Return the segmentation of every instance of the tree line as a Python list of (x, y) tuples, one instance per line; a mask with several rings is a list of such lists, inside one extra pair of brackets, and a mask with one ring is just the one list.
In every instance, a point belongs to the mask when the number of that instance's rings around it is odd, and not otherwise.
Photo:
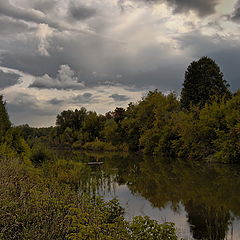
[[(40, 139), (45, 142), (53, 146), (62, 147), (68, 147), (78, 149), (84, 149), (94, 151), (131, 151), (135, 152), (139, 151), (149, 155), (158, 155), (166, 157), (200, 160), (217, 161), (228, 163), (238, 162), (240, 158), (240, 91), (233, 93), (229, 90), (229, 85), (224, 79), (223, 74), (215, 61), (207, 57), (203, 57), (197, 61), (192, 62), (188, 67), (185, 73), (185, 78), (180, 97), (174, 93), (164, 94), (157, 90), (151, 91), (139, 101), (135, 103), (129, 103), (128, 107), (124, 109), (119, 107), (103, 115), (86, 109), (82, 107), (80, 109), (63, 111), (56, 117), (56, 126), (48, 128), (31, 128), (27, 125), (16, 127), (13, 132), (12, 127), (7, 137), (11, 139), (13, 135), (21, 135), (31, 145)], [(7, 113), (0, 114), (1, 118), (0, 132), (6, 132), (10, 125)], [(4, 104), (1, 97), (1, 103), (0, 111), (4, 110)], [(21, 152), (21, 140), (18, 144), (19, 151)]]
[(238, 162), (240, 158), (240, 145), (239, 141), (240, 137), (240, 92), (231, 93), (229, 86), (223, 76), (223, 74), (215, 61), (207, 57), (203, 57), (197, 61), (192, 62), (188, 67), (185, 73), (185, 78), (180, 98), (175, 93), (171, 93), (167, 95), (162, 93), (157, 90), (151, 91), (137, 103), (129, 103), (128, 108), (118, 108), (103, 115), (88, 111), (84, 108), (63, 111), (57, 117), (56, 126), (49, 131), (48, 140), (54, 145), (68, 146), (81, 149), (107, 151), (139, 151), (149, 155), (157, 155), (188, 159), (228, 162)]

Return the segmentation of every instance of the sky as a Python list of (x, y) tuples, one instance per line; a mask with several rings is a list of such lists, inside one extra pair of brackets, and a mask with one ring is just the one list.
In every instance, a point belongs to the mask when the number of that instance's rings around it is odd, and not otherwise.
[(27, 124), (38, 127), (55, 125), (56, 115), (64, 110), (84, 107), (92, 111), (103, 114), (118, 107), (127, 107), (129, 102), (137, 102), (150, 90), (158, 89), (164, 93), (174, 91), (179, 94), (184, 80), (184, 72), (191, 62), (205, 56), (213, 58), (220, 67), (233, 92), (239, 88), (240, 41), (240, 0), (0, 0), (0, 93), (4, 96), (11, 121), (14, 125)]

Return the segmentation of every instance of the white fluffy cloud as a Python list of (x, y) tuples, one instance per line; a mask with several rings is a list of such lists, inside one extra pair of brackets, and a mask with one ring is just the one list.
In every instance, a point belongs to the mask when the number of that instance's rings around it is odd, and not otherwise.
[(84, 86), (84, 82), (80, 82), (79, 78), (77, 77), (75, 72), (67, 65), (61, 65), (58, 71), (57, 77), (56, 78), (52, 78), (47, 74), (44, 75), (40, 77), (36, 77), (35, 81), (29, 86), (41, 89), (59, 89), (59, 90), (63, 89), (67, 90), (76, 89), (82, 89)]

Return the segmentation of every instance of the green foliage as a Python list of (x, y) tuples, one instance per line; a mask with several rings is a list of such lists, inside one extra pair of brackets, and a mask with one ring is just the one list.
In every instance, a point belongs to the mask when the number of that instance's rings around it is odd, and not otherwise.
[[(149, 113), (148, 120), (146, 115), (145, 123), (148, 122), (146, 130), (144, 125), (142, 131), (139, 141), (140, 145), (144, 147), (144, 153), (149, 154), (161, 154), (165, 155), (167, 154), (171, 154), (171, 148), (169, 144), (171, 145), (171, 140), (175, 139), (175, 135), (173, 133), (171, 129), (172, 119), (173, 114), (179, 111), (179, 103), (176, 98), (176, 96), (172, 93), (166, 96), (156, 91), (149, 94), (145, 100), (139, 104), (140, 110), (144, 112), (145, 107), (147, 106), (147, 109), (151, 109), (152, 113)], [(147, 104), (143, 102), (147, 101)]]
[(103, 142), (98, 140), (93, 142), (88, 142), (84, 144), (82, 148), (87, 150), (94, 151), (117, 151), (117, 148), (110, 143), (107, 142)]
[(104, 116), (98, 115), (94, 112), (88, 112), (83, 108), (74, 112), (69, 110), (63, 112), (57, 116), (57, 130), (51, 137), (55, 143), (65, 145), (72, 146), (75, 148), (83, 148), (94, 151), (114, 151), (116, 146), (118, 150), (131, 151), (141, 151), (145, 154), (150, 155), (159, 155), (167, 157), (176, 157), (188, 159), (228, 162), (237, 162), (239, 158), (239, 127), (240, 112), (239, 108), (240, 102), (240, 96), (239, 92), (232, 95), (218, 65), (211, 59), (207, 57), (203, 57), (197, 61), (192, 62), (185, 73), (185, 79), (181, 95), (181, 100), (179, 101), (176, 94), (172, 93), (165, 95), (157, 90), (151, 91), (140, 101), (134, 104), (130, 103), (126, 110), (118, 107), (113, 111), (108, 113)]
[(99, 240), (111, 240), (130, 239), (127, 230), (127, 222), (124, 221), (123, 214), (123, 209), (119, 205), (118, 201), (114, 200), (114, 199), (108, 202), (103, 202), (101, 198), (97, 197), (84, 199), (82, 200), (80, 208), (70, 208), (70, 214), (66, 217), (70, 222), (69, 234), (67, 235), (67, 239), (72, 240), (86, 240), (90, 239)]
[(100, 120), (96, 112), (88, 112), (84, 122), (83, 125), (82, 131), (85, 132), (87, 132), (89, 134), (88, 141), (92, 141), (99, 137), (99, 133), (101, 129), (101, 125), (99, 121)]
[(64, 227), (66, 223), (65, 217), (67, 212), (68, 199), (74, 197), (66, 190), (59, 188), (58, 184), (43, 179), (35, 170), (29, 171), (25, 164), (20, 164), (17, 158), (12, 159), (8, 158), (8, 159), (1, 158), (0, 161), (1, 165), (0, 174), (1, 179), (0, 186), (0, 233), (3, 240), (18, 239), (63, 239), (66, 233)]
[(5, 141), (4, 143), (0, 143), (0, 158), (4, 158), (2, 157), (8, 158), (12, 158), (17, 156), (17, 153), (10, 147), (9, 146)]
[(13, 128), (8, 129), (4, 137), (4, 141), (9, 147), (13, 149), (16, 153), (17, 154), (23, 158), (28, 159), (30, 155), (30, 149), (28, 145), (25, 141), (23, 137), (21, 135), (19, 129), (15, 128), (11, 127)]
[(73, 143), (78, 142), (74, 145), (80, 147), (87, 142), (91, 142), (100, 137), (100, 132), (103, 130), (106, 119), (103, 115), (97, 115), (96, 112), (88, 111), (84, 108), (79, 109), (81, 110), (74, 110), (76, 111), (68, 110), (63, 112), (57, 116), (56, 124), (57, 126), (56, 131), (52, 130), (51, 135), (51, 142), (55, 145), (66, 145), (71, 146)]
[(60, 114), (57, 117), (56, 124), (59, 128), (60, 132), (62, 132), (68, 127), (74, 130), (79, 130), (82, 126), (83, 123), (86, 116), (86, 109), (84, 108), (82, 108), (79, 110), (76, 109), (75, 111), (70, 110), (64, 111)]
[[(130, 115), (121, 122), (121, 125), (123, 132), (125, 144), (127, 145), (129, 150), (134, 151), (138, 151), (139, 149), (140, 128), (140, 127), (138, 123), (138, 119), (137, 119)], [(130, 109), (127, 109), (127, 113), (129, 110)]]
[(197, 61), (193, 61), (188, 67), (185, 73), (185, 78), (181, 95), (181, 106), (188, 109), (192, 105), (196, 105), (203, 108), (206, 103), (210, 103), (213, 100), (218, 100), (224, 97), (228, 99), (231, 95), (230, 91), (228, 90), (228, 86), (226, 82), (223, 78), (223, 74), (220, 70), (219, 66), (211, 58), (203, 57)]
[(112, 119), (110, 119), (106, 121), (103, 129), (101, 132), (101, 136), (108, 142), (112, 143), (113, 145), (117, 145), (115, 144), (119, 143), (120, 137), (119, 131), (119, 127), (117, 123)]
[(66, 143), (70, 143), (70, 144), (74, 142), (73, 133), (74, 135), (73, 129), (72, 129), (69, 127), (67, 127), (61, 135), (61, 141)]
[[(145, 154), (150, 155), (159, 155), (167, 157), (171, 157), (200, 160), (227, 162), (237, 162), (239, 158), (239, 127), (240, 112), (239, 108), (240, 102), (240, 96), (239, 92), (235, 93), (230, 99), (210, 96), (204, 103), (195, 104), (189, 103), (188, 109), (182, 109), (181, 104), (174, 93), (165, 95), (156, 90), (150, 92), (140, 101), (134, 104), (130, 103), (127, 109), (117, 108), (112, 112), (108, 112), (105, 117), (94, 112), (88, 112), (82, 109), (78, 111), (63, 112), (60, 119), (64, 117), (63, 124), (58, 126), (56, 130), (52, 129), (50, 137), (51, 143), (66, 146), (94, 151), (127, 151), (141, 151)], [(192, 65), (199, 65), (201, 62), (205, 68), (209, 61), (213, 69), (209, 72), (219, 70), (213, 61), (207, 58), (203, 58)], [(79, 112), (84, 113), (84, 116), (79, 123), (78, 128), (71, 123), (72, 119), (75, 119)], [(67, 120), (68, 116), (71, 121)], [(212, 102), (208, 102), (211, 98)]]
[[(71, 222), (70, 233), (67, 237), (67, 239), (82, 240), (88, 239), (101, 240), (156, 240), (177, 240), (175, 229), (173, 223), (168, 223), (160, 224), (156, 221), (152, 220), (148, 217), (135, 217), (132, 222), (129, 223), (123, 220), (123, 209), (119, 205), (118, 201), (114, 199), (106, 203), (104, 203), (100, 198), (95, 198), (83, 203), (81, 208), (72, 208), (68, 218)], [(85, 211), (82, 209), (94, 209), (94, 213)], [(90, 222), (94, 224), (89, 225)]]
[(31, 127), (27, 124), (26, 124), (15, 127), (20, 131), (21, 136), (25, 139), (25, 140), (29, 142), (31, 140), (45, 137), (49, 135), (50, 135), (51, 131), (53, 131), (53, 127), (39, 128), (35, 128)]
[(224, 163), (235, 163), (240, 162), (240, 123), (239, 123), (233, 128), (231, 128), (231, 130), (227, 132), (222, 131), (218, 131), (217, 134), (218, 138), (214, 141), (214, 145), (216, 146), (217, 151), (212, 158), (216, 161), (220, 161)]
[(3, 137), (6, 132), (11, 126), (11, 122), (10, 122), (8, 114), (5, 107), (5, 102), (3, 101), (3, 97), (4, 96), (0, 95), (0, 141), (2, 140), (1, 138)]
[[(181, 100), (173, 93), (165, 95), (157, 90), (151, 91), (140, 101), (134, 104), (130, 103), (126, 109), (118, 107), (113, 111), (108, 113), (104, 116), (82, 108), (74, 111), (70, 110), (61, 112), (57, 117), (55, 128), (43, 129), (33, 129), (26, 125), (19, 127), (21, 134), (6, 135), (6, 142), (16, 144), (13, 147), (18, 153), (26, 151), (23, 148), (24, 142), (20, 141), (22, 135), (32, 145), (40, 139), (40, 141), (54, 146), (88, 150), (95, 151), (141, 151), (147, 155), (160, 155), (160, 156), (224, 162), (239, 162), (239, 145), (240, 93), (238, 92), (233, 95), (229, 91), (228, 86), (218, 65), (211, 59), (203, 56), (200, 60), (192, 62), (189, 66), (185, 74), (184, 86), (181, 93)], [(38, 159), (45, 158), (39, 153)], [(2, 108), (5, 109), (1, 98)], [(5, 127), (4, 135), (8, 132)], [(12, 138), (20, 139), (17, 141)], [(29, 141), (28, 135), (31, 136)]]
[(135, 217), (130, 225), (131, 233), (131, 240), (177, 240), (177, 237), (175, 232), (174, 225), (173, 223), (169, 223), (159, 224), (156, 220), (152, 220), (148, 217)]
[(42, 164), (47, 161), (52, 161), (54, 157), (53, 158), (53, 153), (45, 146), (39, 143), (39, 144), (34, 145), (31, 150), (31, 152), (30, 159), (32, 163), (36, 166), (40, 166)]
[(74, 189), (83, 191), (85, 190), (83, 186), (85, 183), (85, 179), (84, 181), (85, 176), (89, 176), (88, 175), (89, 170), (87, 165), (83, 163), (71, 160), (61, 159), (60, 160), (59, 158), (54, 161), (50, 163), (49, 162), (45, 162), (45, 163), (42, 167), (45, 175), (53, 178), (57, 180), (59, 184), (66, 184), (72, 188), (70, 189)]

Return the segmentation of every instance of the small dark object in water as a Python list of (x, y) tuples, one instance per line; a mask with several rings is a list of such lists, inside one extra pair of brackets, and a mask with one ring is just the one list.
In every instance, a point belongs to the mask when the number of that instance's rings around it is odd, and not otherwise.
[(104, 163), (102, 162), (89, 162), (86, 164), (91, 165), (102, 165)]

